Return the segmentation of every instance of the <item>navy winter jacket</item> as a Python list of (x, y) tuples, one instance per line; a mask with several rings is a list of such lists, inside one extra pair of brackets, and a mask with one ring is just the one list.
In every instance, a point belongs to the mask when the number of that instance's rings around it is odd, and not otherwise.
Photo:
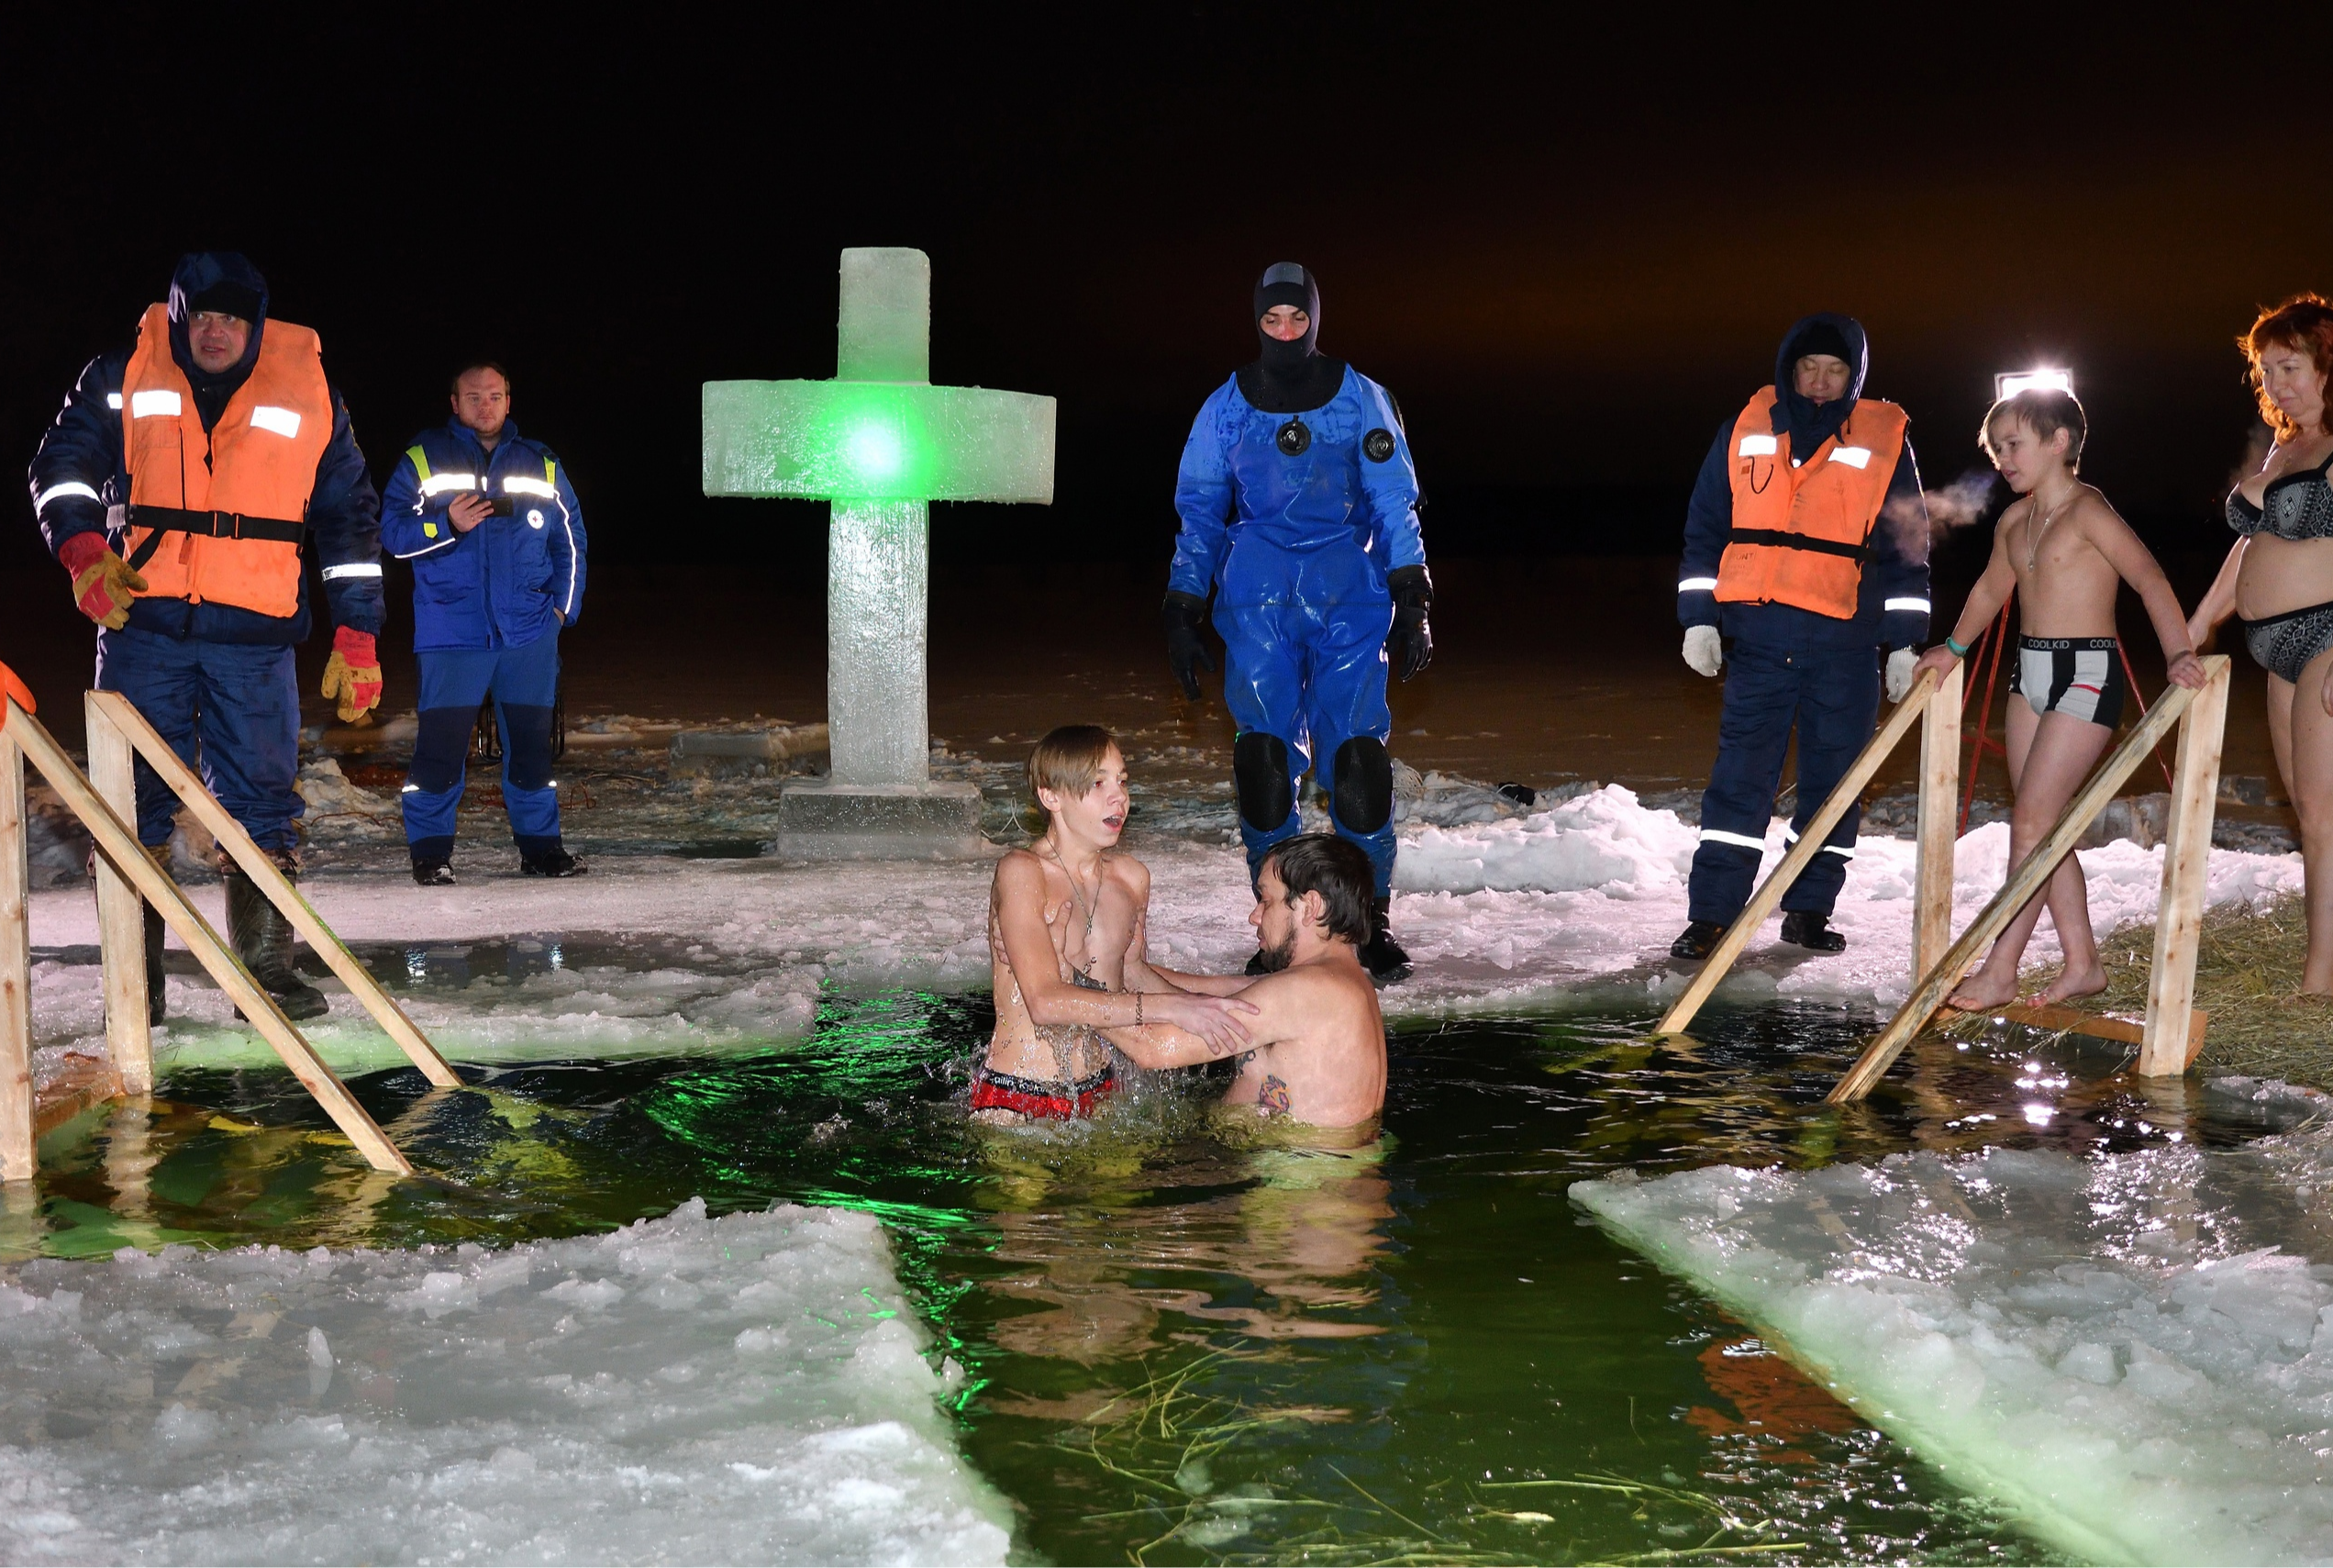
[[(28, 474), (37, 517), (51, 554), (75, 534), (102, 533), (117, 554), (123, 547), (119, 521), (131, 490), (122, 446), (122, 384), (132, 350), (125, 348), (89, 362), (39, 445)], [(239, 258), (202, 253), (182, 260), (170, 294), (172, 355), (194, 389), (206, 429), (250, 373), (265, 327), (265, 282)], [(378, 634), (383, 620), (376, 496), (346, 407), (334, 389), (332, 437), (317, 464), (306, 518), (335, 625)], [(245, 644), (292, 645), (306, 641), (311, 628), (308, 573), (302, 572), (298, 609), (290, 617), (271, 617), (241, 606), (158, 597), (138, 597), (129, 610), (128, 627), (173, 638)], [(261, 299), (243, 364), (213, 377), (194, 365), (185, 342), (183, 302), (218, 281), (223, 263)]]
[[(1851, 619), (1836, 618), (1787, 604), (1719, 603), (1709, 589), (1680, 589), (1677, 604), (1681, 626), (1717, 625), (1726, 636), (1780, 649), (1857, 647), (1916, 647), (1927, 638), (1930, 610), (1928, 517), (1915, 456), (1908, 437), (1868, 543), (1872, 553), (1862, 566), (1857, 615)], [(1777, 417), (1789, 420), (1793, 452), (1811, 452), (1838, 429), (1861, 393), (1868, 369), (1868, 346), (1861, 325), (1850, 317), (1822, 313), (1796, 322), (1783, 339), (1776, 361)], [(1731, 462), (1735, 418), (1728, 417), (1716, 433), (1689, 501), (1679, 574), (1680, 584), (1716, 578), (1732, 526)], [(1801, 336), (1819, 323), (1838, 328), (1855, 356), (1846, 396), (1817, 407), (1794, 391), (1795, 345)]]
[[(564, 468), (547, 447), (521, 437), (515, 422), (505, 422), (492, 454), (458, 418), (440, 429), (423, 432), (399, 459), (381, 498), (380, 535), (384, 547), (398, 559), (411, 560), (415, 575), (415, 646), (417, 651), (522, 647), (576, 620), (582, 610), (588, 547), (582, 511)], [(465, 492), (510, 500), (511, 516), (490, 516), (466, 534), (456, 533), (447, 513), (453, 499)]]

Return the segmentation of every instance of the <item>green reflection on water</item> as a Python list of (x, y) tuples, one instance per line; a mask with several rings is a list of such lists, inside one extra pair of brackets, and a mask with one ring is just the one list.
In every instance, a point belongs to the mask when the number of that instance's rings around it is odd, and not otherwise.
[(1999, 1051), (1926, 1041), (1872, 1103), (1838, 1112), (1817, 1105), (1871, 1020), (1805, 1006), (1711, 1014), (1697, 1040), (1648, 1042), (1641, 1020), (1585, 1016), (1455, 1019), (1396, 1034), (1384, 1140), (1346, 1153), (1238, 1148), (1210, 1131), (1198, 1084), (1142, 1087), (1083, 1130), (1005, 1135), (971, 1127), (960, 1111), (965, 1066), (990, 1023), (984, 1000), (906, 994), (828, 1003), (807, 1039), (728, 1058), (529, 1064), (467, 1090), (432, 1091), (409, 1071), (358, 1078), (356, 1092), (434, 1178), (395, 1182), (367, 1170), (281, 1072), (175, 1070), (152, 1106), (114, 1106), (50, 1140), (36, 1196), (0, 1213), (0, 1247), (83, 1257), (169, 1242), (395, 1245), (570, 1235), (661, 1214), (697, 1193), (719, 1210), (792, 1201), (852, 1206), (881, 1217), (935, 1347), (968, 1372), (957, 1399), (967, 1453), (1020, 1507), (1022, 1550), (1058, 1561), (2039, 1561), (2047, 1553), (1944, 1484), (1694, 1296), (1574, 1218), (1569, 1182), (1617, 1168), (1866, 1160), (1905, 1147), (1973, 1147), (1988, 1138), (2084, 1149), (2140, 1141), (2132, 1127), (2229, 1139), (2247, 1129), (2203, 1122), (2181, 1089), (2074, 1073), (2047, 1129), (2024, 1127)]

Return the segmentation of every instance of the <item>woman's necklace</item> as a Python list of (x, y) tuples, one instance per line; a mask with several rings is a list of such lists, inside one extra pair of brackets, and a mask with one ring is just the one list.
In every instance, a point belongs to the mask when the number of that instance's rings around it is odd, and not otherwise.
[(1087, 953), (1086, 962), (1076, 972), (1090, 981), (1092, 969), (1097, 961), (1094, 940), (1100, 888), (1100, 877), (1097, 860), (1097, 883), (1094, 899), (1088, 903), (1078, 875), (1068, 867), (1058, 844), (1048, 836), (1047, 843), (1056, 862), (1071, 883), (1077, 905), (1084, 919), (1084, 943)]
[[(2037, 570), (2039, 549), (2044, 536), (2055, 519), (2080, 493), (2082, 486), (2077, 484), (2058, 504), (2042, 516), (2038, 524), (2029, 525), (2028, 574)], [(2039, 495), (2035, 499), (2035, 509), (2039, 510)]]

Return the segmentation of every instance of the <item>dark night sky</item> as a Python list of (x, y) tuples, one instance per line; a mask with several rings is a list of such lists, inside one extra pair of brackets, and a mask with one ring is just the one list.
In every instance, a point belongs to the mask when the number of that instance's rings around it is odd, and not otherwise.
[[(126, 339), (184, 248), (240, 247), (270, 274), (281, 316), (316, 327), (378, 473), (442, 405), (449, 363), (481, 351), (514, 364), (520, 424), (558, 448), (582, 485), (599, 556), (662, 561), (694, 551), (816, 559), (815, 511), (697, 495), (696, 386), (707, 377), (831, 375), (836, 250), (850, 243), (920, 245), (935, 259), (935, 378), (1055, 394), (1063, 404), (1060, 506), (941, 519), (942, 550), (1061, 542), (1094, 554), (1163, 552), (1174, 454), (1199, 399), (1252, 350), (1247, 290), (1263, 263), (1294, 257), (1324, 278), (1324, 343), (1397, 392), (1434, 496), (1429, 545), (1671, 547), (1681, 494), (1716, 427), (1769, 372), (1775, 338), (1796, 314), (1828, 306), (1861, 316), (1875, 345), (1872, 392), (1904, 401), (1932, 485), (1964, 471), (1993, 372), (2045, 358), (2072, 362), (2096, 427), (2090, 473), (2160, 539), (2216, 545), (2209, 511), (2253, 424), (2230, 340), (2260, 303), (2333, 283), (2333, 184), (2325, 174), (2323, 93), (2271, 63), (2275, 17), (2164, 33), (2118, 14), (1938, 12), (1874, 25), (1852, 7), (1708, 25), (1665, 7), (1628, 8), (1641, 22), (1581, 22), (1575, 8), (1182, 6), (1131, 9), (836, 7), (827, 28), (790, 6), (728, 22), (698, 6), (550, 12), (130, 6), (11, 9), (1, 36), (0, 448), (18, 466), (84, 359)], [(29, 503), (17, 498), (5, 562), (28, 561)]]

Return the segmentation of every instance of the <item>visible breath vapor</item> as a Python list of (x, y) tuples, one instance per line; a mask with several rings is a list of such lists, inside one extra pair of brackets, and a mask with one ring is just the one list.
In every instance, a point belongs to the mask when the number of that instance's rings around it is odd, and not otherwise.
[(1997, 474), (1992, 468), (1970, 469), (1946, 487), (1927, 491), (1922, 497), (1899, 497), (1883, 508), (1883, 519), (1892, 529), (1902, 554), (1910, 559), (1925, 559), (1930, 548), (1950, 534), (1983, 519), (1992, 511)]

